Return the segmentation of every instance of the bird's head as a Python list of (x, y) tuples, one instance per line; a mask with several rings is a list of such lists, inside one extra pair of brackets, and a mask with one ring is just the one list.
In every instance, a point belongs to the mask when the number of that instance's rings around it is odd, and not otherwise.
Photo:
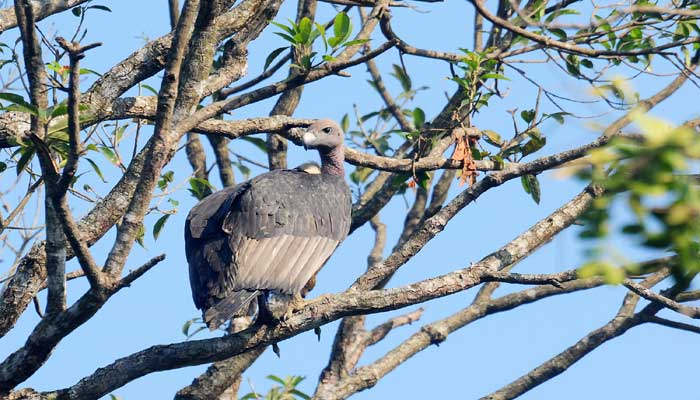
[(342, 148), (344, 140), (344, 133), (338, 124), (334, 121), (330, 119), (320, 119), (311, 124), (304, 133), (302, 138), (303, 144), (306, 149), (316, 149), (327, 152), (337, 148)]

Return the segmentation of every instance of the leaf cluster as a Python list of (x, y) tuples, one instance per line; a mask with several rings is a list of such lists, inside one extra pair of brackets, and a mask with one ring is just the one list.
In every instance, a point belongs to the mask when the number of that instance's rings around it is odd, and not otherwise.
[[(290, 66), (303, 72), (307, 72), (325, 62), (334, 62), (339, 51), (346, 47), (366, 43), (366, 39), (349, 40), (353, 30), (351, 21), (345, 11), (337, 14), (334, 19), (332, 36), (327, 32), (325, 27), (307, 17), (302, 18), (298, 23), (289, 19), (287, 25), (273, 21), (270, 22), (283, 31), (274, 33), (291, 44), (299, 56), (297, 62)], [(277, 57), (289, 47), (281, 47), (272, 51), (265, 60), (264, 69), (266, 70)], [(320, 37), (324, 47), (321, 62), (317, 62), (316, 57), (319, 53), (313, 50), (314, 44)]]
[[(605, 190), (604, 195), (594, 201), (592, 208), (584, 217), (585, 228), (579, 235), (584, 238), (603, 239), (616, 232), (630, 237), (644, 248), (670, 250), (678, 256), (678, 263), (672, 271), (677, 281), (687, 284), (700, 270), (700, 188), (696, 179), (688, 173), (700, 162), (700, 139), (695, 131), (685, 126), (675, 127), (659, 119), (637, 112), (633, 118), (643, 133), (643, 141), (621, 138), (614, 139), (606, 147), (592, 151), (590, 155), (591, 168), (579, 172), (579, 177), (591, 181)], [(633, 214), (620, 224), (613, 217), (614, 203), (622, 201)], [(588, 271), (599, 271), (608, 264), (597, 262)]]
[(266, 378), (276, 383), (265, 395), (258, 394), (257, 392), (253, 391), (240, 398), (240, 400), (308, 400), (312, 398), (296, 388), (305, 378), (300, 376), (289, 376), (283, 379), (274, 375), (268, 375)]

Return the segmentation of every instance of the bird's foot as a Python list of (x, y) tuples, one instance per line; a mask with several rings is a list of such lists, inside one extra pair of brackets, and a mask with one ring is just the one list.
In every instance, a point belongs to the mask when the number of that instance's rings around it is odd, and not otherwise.
[(299, 294), (294, 294), (288, 304), (288, 306), (285, 312), (280, 320), (284, 323), (291, 318), (294, 313), (301, 310), (305, 307), (308, 302)]

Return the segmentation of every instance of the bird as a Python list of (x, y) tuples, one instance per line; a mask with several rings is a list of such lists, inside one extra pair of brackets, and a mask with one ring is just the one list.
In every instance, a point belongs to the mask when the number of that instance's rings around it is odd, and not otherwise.
[[(210, 194), (192, 208), (185, 222), (185, 249), (193, 300), (197, 308), (201, 310), (204, 323), (213, 330), (235, 317), (247, 315), (257, 299), (259, 320), (263, 315), (284, 319), (295, 305), (303, 304), (302, 298), (315, 282), (315, 276), (349, 232), (351, 221), (351, 194), (344, 175), (344, 132), (334, 120), (322, 119), (315, 121), (303, 131), (302, 142), (305, 149), (316, 149), (320, 155), (321, 166), (308, 163), (294, 169), (269, 171), (240, 184)], [(288, 297), (285, 314), (279, 318), (270, 309), (270, 296)]]

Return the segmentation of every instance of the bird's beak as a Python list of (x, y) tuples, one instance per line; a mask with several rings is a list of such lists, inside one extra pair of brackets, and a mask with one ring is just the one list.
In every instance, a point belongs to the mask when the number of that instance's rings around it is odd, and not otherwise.
[(305, 150), (308, 150), (309, 147), (313, 146), (318, 139), (314, 133), (308, 130), (306, 130), (303, 135), (302, 138), (302, 143)]

